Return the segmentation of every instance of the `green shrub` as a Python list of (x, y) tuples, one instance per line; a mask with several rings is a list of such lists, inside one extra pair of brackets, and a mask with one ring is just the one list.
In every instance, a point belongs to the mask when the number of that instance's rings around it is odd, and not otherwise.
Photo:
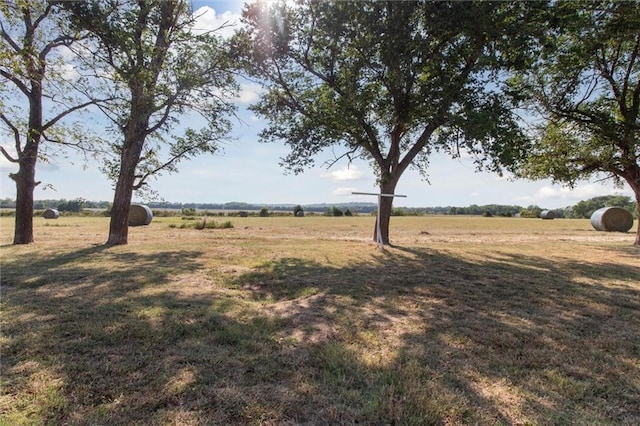
[(342, 210), (335, 206), (330, 207), (332, 208), (327, 208), (327, 209), (324, 213), (325, 217), (326, 216), (340, 217), (344, 215), (344, 213)]
[(235, 227), (231, 221), (221, 222), (217, 222), (213, 220), (208, 221), (207, 218), (204, 218), (195, 224), (194, 223), (194, 228), (199, 230), (206, 229), (227, 229)]

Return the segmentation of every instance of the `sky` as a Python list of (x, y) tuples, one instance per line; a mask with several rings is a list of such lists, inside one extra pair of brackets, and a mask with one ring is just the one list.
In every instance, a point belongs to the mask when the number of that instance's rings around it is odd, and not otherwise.
[[(352, 192), (377, 192), (373, 170), (368, 162), (355, 161), (350, 164), (345, 160), (328, 169), (322, 163), (332, 158), (332, 152), (327, 152), (317, 158), (316, 166), (298, 175), (289, 174), (278, 164), (288, 151), (283, 143), (259, 143), (258, 134), (267, 123), (253, 115), (246, 107), (259, 98), (260, 87), (253, 83), (243, 81), (240, 95), (236, 102), (239, 120), (235, 120), (231, 141), (224, 143), (220, 152), (214, 155), (201, 156), (179, 164), (177, 174), (166, 174), (149, 182), (161, 199), (169, 202), (222, 203), (235, 201), (256, 204), (301, 204), (363, 202), (376, 202), (375, 196), (352, 195)], [(452, 159), (444, 155), (435, 155), (431, 157), (427, 183), (416, 171), (407, 170), (401, 178), (395, 192), (407, 198), (396, 198), (393, 205), (408, 207), (459, 206), (494, 204), (517, 205), (523, 206), (534, 205), (551, 209), (566, 207), (583, 200), (602, 195), (632, 195), (631, 189), (614, 187), (612, 183), (593, 181), (579, 183), (573, 190), (553, 183), (549, 180), (534, 181), (509, 179), (492, 173), (477, 172), (470, 157)], [(72, 156), (68, 158), (55, 158), (49, 163), (38, 163), (35, 179), (42, 182), (35, 190), (34, 199), (72, 199), (81, 198), (94, 201), (111, 201), (113, 197), (112, 183), (99, 170), (99, 165)], [(229, 0), (225, 1), (191, 0), (202, 29), (219, 27), (223, 23), (238, 23), (243, 1)], [(15, 184), (7, 175), (18, 170), (14, 165), (0, 157), (0, 198), (15, 198)], [(10, 147), (11, 143), (5, 138), (0, 141), (4, 147)]]

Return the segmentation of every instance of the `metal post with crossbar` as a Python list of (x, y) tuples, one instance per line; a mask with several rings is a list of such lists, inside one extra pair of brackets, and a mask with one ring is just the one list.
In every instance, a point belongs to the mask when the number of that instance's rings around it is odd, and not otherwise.
[(394, 198), (395, 197), (401, 197), (406, 198), (406, 195), (393, 194), (379, 193), (353, 192), (351, 193), (354, 195), (361, 195), (378, 196), (378, 203), (376, 224), (377, 228), (376, 229), (376, 242), (380, 248), (384, 248), (384, 246), (381, 234), (380, 221), (381, 201), (382, 197)]

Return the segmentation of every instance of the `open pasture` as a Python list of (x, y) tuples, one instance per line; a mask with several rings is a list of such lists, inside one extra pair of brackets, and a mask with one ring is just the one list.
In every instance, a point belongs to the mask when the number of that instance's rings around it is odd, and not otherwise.
[(11, 247), (13, 218), (0, 218), (0, 252), (2, 271), (0, 424), (252, 424), (256, 425), (321, 424), (421, 425), (498, 424), (640, 424), (640, 249), (632, 246), (633, 234), (595, 232), (587, 220), (554, 220), (432, 216), (391, 218), (391, 246), (382, 251), (371, 242), (374, 218), (369, 217), (233, 218), (234, 229), (179, 229), (181, 218), (155, 218), (150, 226), (131, 228), (128, 246), (105, 247), (109, 219), (62, 217), (56, 220), (34, 218), (36, 244)]

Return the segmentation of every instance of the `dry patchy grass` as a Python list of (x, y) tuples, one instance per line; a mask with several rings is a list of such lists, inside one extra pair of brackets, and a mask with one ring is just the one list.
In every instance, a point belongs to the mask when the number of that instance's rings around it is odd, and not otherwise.
[(0, 219), (2, 272), (0, 424), (404, 424), (636, 424), (640, 423), (640, 251), (632, 245), (632, 235), (593, 232), (587, 220), (553, 220), (441, 217), (392, 218), (393, 246), (382, 251), (370, 242), (373, 217), (334, 218), (300, 218), (233, 218), (235, 228), (208, 230), (170, 228), (178, 219), (160, 218), (147, 227), (131, 229), (129, 246), (105, 248), (107, 218), (61, 218), (54, 224), (36, 218), (36, 244), (27, 246), (10, 246), (11, 219)]

